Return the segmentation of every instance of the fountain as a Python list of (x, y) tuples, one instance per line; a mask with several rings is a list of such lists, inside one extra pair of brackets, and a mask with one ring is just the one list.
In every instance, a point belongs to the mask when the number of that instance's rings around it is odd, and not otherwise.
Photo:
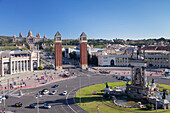
[[(105, 86), (107, 86), (105, 90), (105, 92), (108, 92), (108, 94), (114, 95), (113, 98), (113, 103), (119, 106), (123, 107), (134, 108), (139, 107), (141, 108), (145, 106), (141, 104), (149, 103), (156, 104), (158, 108), (166, 109), (170, 109), (170, 96), (166, 90), (163, 91), (163, 96), (158, 92), (158, 88), (156, 88), (156, 83), (155, 85), (154, 79), (152, 79), (152, 83), (150, 86), (148, 81), (148, 84), (147, 81), (146, 71), (147, 63), (140, 55), (140, 46), (137, 52), (137, 56), (132, 56), (130, 63), (131, 67), (131, 83), (130, 85), (127, 81), (126, 87), (116, 87), (113, 90), (108, 87), (108, 85)], [(138, 101), (142, 101), (142, 103), (140, 102)]]

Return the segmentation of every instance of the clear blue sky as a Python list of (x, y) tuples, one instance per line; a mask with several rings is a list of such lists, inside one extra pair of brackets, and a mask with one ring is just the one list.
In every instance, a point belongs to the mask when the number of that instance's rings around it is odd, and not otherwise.
[(45, 35), (49, 38), (53, 38), (56, 32), (59, 31), (64, 39), (76, 39), (80, 37), (81, 32), (85, 32), (89, 38), (95, 38), (112, 39), (116, 38), (127, 39), (133, 39), (154, 38), (152, 37), (158, 38), (163, 37), (170, 38), (170, 0), (0, 0), (0, 35), (12, 36), (15, 34), (17, 37), (21, 31), (24, 37), (26, 36), (30, 28), (33, 33), (34, 37), (38, 31), (41, 36)]

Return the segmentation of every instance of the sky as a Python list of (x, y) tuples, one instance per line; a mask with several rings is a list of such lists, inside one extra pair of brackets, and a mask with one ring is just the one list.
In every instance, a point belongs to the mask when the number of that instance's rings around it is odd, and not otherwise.
[(166, 38), (170, 38), (170, 0), (0, 0), (0, 36), (13, 36), (14, 34), (18, 37), (21, 31), (23, 36), (27, 35), (29, 30), (31, 30), (34, 36), (39, 32), (42, 38), (45, 34), (47, 38), (53, 39), (56, 32), (59, 31), (61, 34), (63, 39), (78, 39), (83, 31), (85, 32), (88, 38), (93, 39), (101, 38), (102, 39), (113, 39), (117, 38), (124, 39), (139, 39), (158, 38), (162, 37)]

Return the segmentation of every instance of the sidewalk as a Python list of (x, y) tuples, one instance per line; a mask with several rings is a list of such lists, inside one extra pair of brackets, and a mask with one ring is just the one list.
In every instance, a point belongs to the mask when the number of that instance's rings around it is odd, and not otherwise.
[[(48, 84), (58, 81), (64, 80), (72, 78), (74, 78), (77, 76), (71, 76), (67, 78), (64, 78), (60, 76), (60, 75), (64, 73), (64, 69), (63, 71), (47, 70), (43, 70), (43, 71), (30, 72), (18, 74), (19, 75), (12, 75), (4, 77), (6, 80), (6, 82), (4, 82), (5, 90), (6, 90), (10, 89), (8, 90), (18, 89), (19, 87), (19, 83), (21, 87), (21, 89), (26, 89), (31, 88), (38, 87)], [(2, 93), (3, 85), (2, 81), (0, 84), (0, 88), (1, 90), (0, 94)]]
[[(115, 70), (107, 69), (107, 71), (110, 71), (110, 74), (103, 74), (99, 72), (99, 70), (90, 69), (87, 71), (95, 72), (93, 73), (104, 75), (112, 75), (125, 76), (131, 76), (131, 72), (127, 70), (122, 71), (120, 70)], [(154, 72), (146, 71), (146, 76), (162, 76), (163, 73), (159, 72)]]

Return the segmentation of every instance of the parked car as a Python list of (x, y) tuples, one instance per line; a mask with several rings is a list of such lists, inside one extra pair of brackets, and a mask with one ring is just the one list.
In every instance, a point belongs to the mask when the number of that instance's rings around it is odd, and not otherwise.
[(54, 95), (58, 92), (55, 90), (53, 91), (49, 94)]
[(23, 104), (20, 102), (14, 104), (16, 105), (14, 106), (18, 107), (22, 107)]
[(60, 85), (56, 85), (52, 86), (52, 88), (55, 88), (59, 86)]
[(64, 96), (67, 95), (67, 91), (64, 91), (63, 94)]
[(113, 75), (113, 77), (118, 77), (118, 75)]
[(129, 81), (131, 80), (131, 77), (126, 77), (126, 80)]
[(125, 76), (120, 76), (120, 80), (124, 80), (125, 78)]
[(51, 108), (51, 105), (47, 104), (49, 103), (44, 103), (44, 108), (49, 109)]
[(36, 104), (30, 104), (29, 107), (32, 108), (36, 108), (37, 107)]
[(43, 89), (42, 92), (43, 96), (44, 95), (49, 93), (49, 90), (47, 89)]

